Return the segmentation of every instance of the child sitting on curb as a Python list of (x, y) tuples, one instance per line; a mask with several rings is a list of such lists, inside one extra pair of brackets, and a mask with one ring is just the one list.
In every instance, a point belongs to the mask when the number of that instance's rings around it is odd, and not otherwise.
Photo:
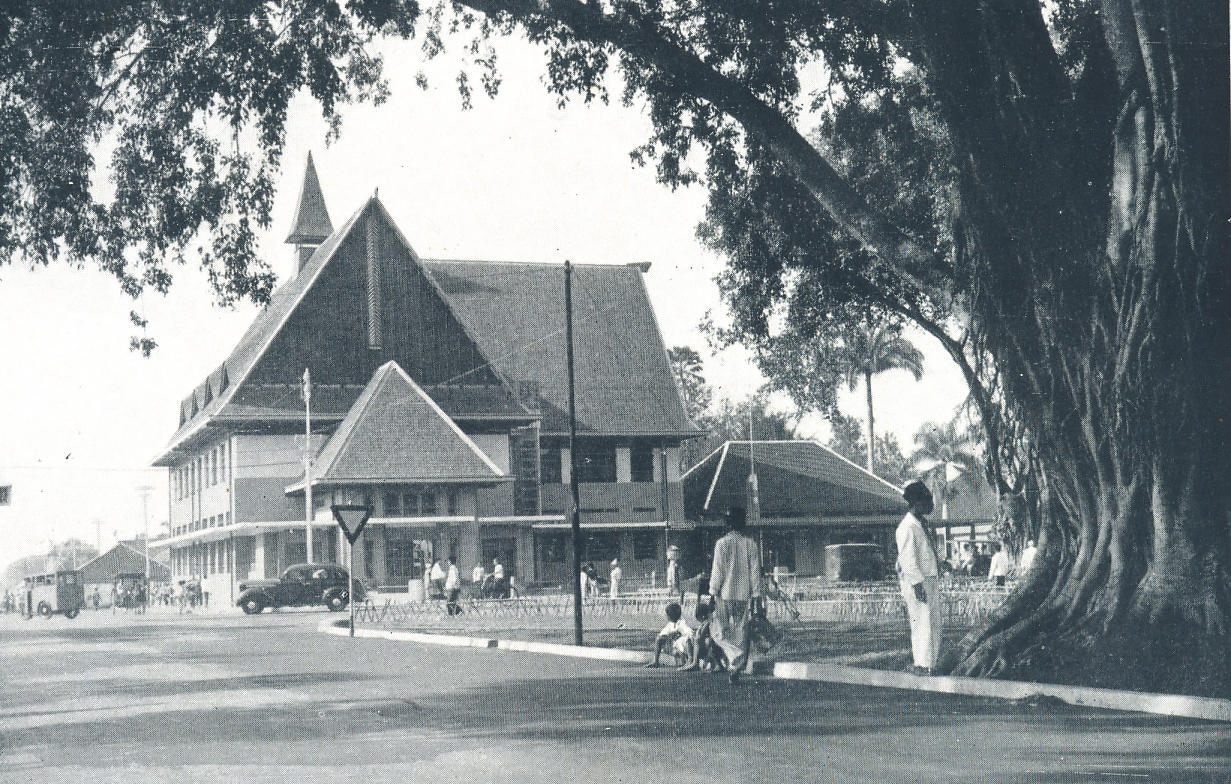
[(682, 609), (680, 603), (672, 602), (666, 606), (665, 611), (668, 621), (667, 625), (661, 630), (656, 639), (653, 660), (645, 666), (651, 668), (659, 666), (659, 660), (663, 651), (669, 648), (677, 662), (686, 661), (692, 657), (693, 630), (682, 617)]
[(678, 669), (682, 671), (700, 670), (708, 672), (722, 671), (726, 669), (726, 657), (720, 646), (713, 640), (710, 630), (714, 605), (713, 597), (705, 593), (700, 593), (698, 599), (695, 616), (700, 625), (693, 634), (690, 660)]

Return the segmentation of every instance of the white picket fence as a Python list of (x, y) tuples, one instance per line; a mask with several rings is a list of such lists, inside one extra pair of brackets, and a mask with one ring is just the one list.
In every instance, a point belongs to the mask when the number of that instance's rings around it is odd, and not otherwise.
[[(817, 585), (784, 587), (781, 598), (771, 599), (768, 605), (770, 618), (777, 621), (804, 620), (867, 622), (901, 617), (906, 611), (896, 582), (852, 585)], [(567, 619), (573, 616), (572, 596), (565, 594), (544, 594), (503, 599), (464, 598), (460, 602), (463, 617), (470, 619)], [(376, 596), (356, 605), (356, 620), (388, 626), (401, 626), (429, 620), (436, 621), (446, 614), (443, 600), (407, 601), (394, 597)], [(1011, 588), (991, 586), (981, 583), (943, 585), (941, 592), (949, 621), (974, 621), (987, 616), (1001, 604)], [(615, 598), (600, 597), (583, 599), (583, 613), (588, 618), (609, 618), (661, 614), (666, 603), (681, 598), (662, 589), (648, 589)], [(686, 616), (691, 616), (695, 605), (695, 595), (684, 595), (682, 603)]]

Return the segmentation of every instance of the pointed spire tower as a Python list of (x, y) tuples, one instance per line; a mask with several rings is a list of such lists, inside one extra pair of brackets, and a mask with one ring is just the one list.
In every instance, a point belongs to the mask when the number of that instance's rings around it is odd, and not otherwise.
[(301, 270), (318, 246), (322, 244), (333, 232), (333, 228), (320, 187), (311, 152), (309, 152), (301, 191), (295, 213), (295, 222), (285, 242), (296, 246), (297, 272)]

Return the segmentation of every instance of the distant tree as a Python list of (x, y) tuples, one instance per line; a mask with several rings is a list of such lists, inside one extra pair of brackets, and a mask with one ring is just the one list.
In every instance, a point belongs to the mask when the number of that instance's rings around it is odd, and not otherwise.
[[(862, 423), (856, 418), (838, 412), (829, 419), (832, 429), (832, 434), (826, 445), (839, 454), (857, 464), (864, 460), (866, 455), (866, 433)], [(896, 485), (902, 486), (909, 476), (908, 461), (902, 452), (896, 437), (891, 432), (876, 437), (876, 475)]]
[(703, 425), (708, 431), (706, 437), (686, 442), (682, 450), (682, 462), (684, 470), (691, 467), (727, 441), (768, 440), (791, 440), (796, 438), (797, 417), (785, 413), (768, 410), (768, 392), (761, 391), (740, 401), (734, 401), (724, 398), (703, 418)]
[(901, 335), (900, 325), (890, 321), (874, 322), (870, 319), (854, 332), (855, 338), (851, 347), (846, 377), (848, 388), (854, 391), (862, 380), (865, 389), (867, 417), (866, 422), (866, 465), (869, 472), (875, 472), (874, 447), (875, 437), (872, 380), (875, 375), (893, 370), (906, 370), (919, 381), (924, 373), (922, 355), (912, 343)]
[(686, 414), (696, 423), (700, 423), (705, 417), (712, 402), (713, 393), (705, 379), (702, 359), (695, 350), (687, 346), (675, 346), (668, 351), (668, 356), (673, 373), (680, 390)]
[(890, 370), (904, 370), (919, 380), (924, 371), (922, 354), (903, 336), (901, 319), (880, 311), (863, 308), (842, 308), (818, 311), (811, 307), (813, 303), (808, 291), (797, 289), (785, 311), (780, 329), (761, 334), (734, 329), (710, 328), (717, 342), (726, 345), (741, 343), (750, 346), (770, 389), (786, 392), (802, 413), (816, 412), (833, 422), (838, 417), (837, 392), (842, 385), (853, 391), (862, 384), (865, 390), (866, 414), (863, 440), (864, 454), (850, 458), (864, 464), (870, 472), (875, 472), (876, 454), (866, 446), (879, 440), (875, 438), (872, 378)]
[(985, 469), (975, 450), (976, 439), (962, 430), (957, 419), (942, 424), (928, 423), (917, 432), (915, 438), (915, 449), (909, 461), (913, 471), (924, 479), (939, 502), (941, 520), (948, 520), (948, 504), (961, 488), (974, 489), (985, 482)]

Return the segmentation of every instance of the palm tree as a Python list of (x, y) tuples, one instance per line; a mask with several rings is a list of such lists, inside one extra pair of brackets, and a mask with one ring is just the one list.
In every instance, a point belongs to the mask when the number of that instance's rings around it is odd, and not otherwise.
[(866, 390), (867, 420), (866, 425), (867, 471), (874, 472), (874, 416), (872, 382), (873, 376), (891, 370), (901, 369), (911, 373), (918, 382), (923, 374), (923, 356), (912, 343), (901, 335), (899, 326), (891, 323), (875, 323), (870, 318), (863, 329), (856, 330), (850, 343), (850, 361), (846, 371), (846, 382), (850, 390), (855, 390), (862, 379)]
[(981, 479), (982, 463), (974, 451), (976, 440), (972, 433), (960, 431), (956, 419), (944, 424), (929, 423), (923, 426), (915, 437), (916, 448), (911, 460), (912, 468), (923, 477), (941, 503), (941, 520), (948, 520), (948, 502), (962, 485), (972, 486)]

